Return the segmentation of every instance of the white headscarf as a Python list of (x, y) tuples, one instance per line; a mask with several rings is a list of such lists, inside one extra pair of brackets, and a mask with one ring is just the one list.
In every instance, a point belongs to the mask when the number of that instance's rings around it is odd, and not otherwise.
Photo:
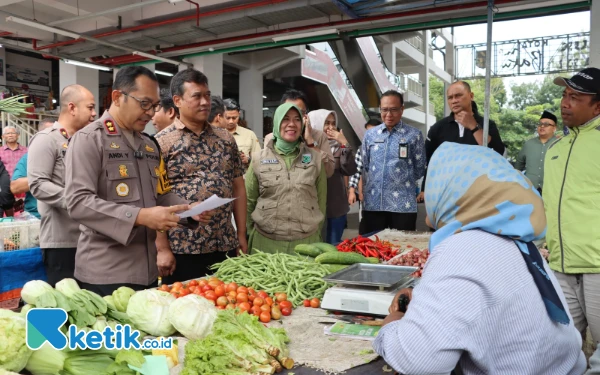
[[(336, 122), (336, 127), (338, 123), (338, 120), (336, 112), (331, 110), (323, 109), (316, 110), (311, 111), (308, 115), (310, 122), (312, 128), (320, 131), (324, 132), (324, 128), (325, 122), (327, 118), (332, 113)], [(339, 142), (335, 140), (330, 139), (329, 142), (331, 149), (332, 153), (335, 154), (339, 150), (340, 146)]]

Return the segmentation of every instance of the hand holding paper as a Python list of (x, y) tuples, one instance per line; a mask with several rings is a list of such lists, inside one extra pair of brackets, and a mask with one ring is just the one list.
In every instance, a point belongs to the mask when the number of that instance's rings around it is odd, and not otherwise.
[[(200, 215), (205, 212), (213, 210), (236, 199), (234, 198), (221, 198), (213, 194), (211, 197), (201, 202), (194, 204), (192, 208), (186, 211), (176, 214), (181, 218), (185, 218)], [(203, 221), (202, 219), (198, 221)], [(210, 217), (207, 218), (210, 219)]]

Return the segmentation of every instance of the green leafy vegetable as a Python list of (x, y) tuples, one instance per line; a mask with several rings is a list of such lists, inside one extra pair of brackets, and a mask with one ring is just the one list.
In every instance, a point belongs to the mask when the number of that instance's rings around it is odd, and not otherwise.
[(131, 298), (128, 305), (126, 314), (136, 327), (155, 336), (169, 336), (176, 332), (168, 317), (169, 305), (176, 300), (170, 293), (156, 290), (144, 290), (134, 294)]
[(172, 302), (169, 308), (169, 320), (176, 330), (190, 340), (200, 339), (206, 337), (210, 332), (214, 322), (217, 317), (217, 308), (206, 299), (195, 294), (191, 294), (186, 296), (179, 298)]
[(134, 290), (128, 287), (121, 287), (116, 290), (112, 293), (114, 305), (118, 311), (122, 312), (126, 312), (129, 301), (131, 297), (135, 294)]
[(0, 368), (10, 371), (20, 372), (25, 366), (32, 353), (26, 345), (25, 337), (26, 335), (26, 321), (18, 314), (10, 312), (12, 314), (3, 313), (4, 317), (0, 317)]

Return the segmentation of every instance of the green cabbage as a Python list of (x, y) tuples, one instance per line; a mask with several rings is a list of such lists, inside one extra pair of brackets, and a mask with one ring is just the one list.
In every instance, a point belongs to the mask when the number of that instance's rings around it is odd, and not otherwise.
[(20, 372), (25, 366), (32, 353), (26, 345), (26, 321), (17, 314), (10, 312), (15, 315), (4, 313), (0, 319), (0, 368), (6, 370)]
[(65, 361), (67, 357), (66, 351), (62, 351), (54, 349), (46, 342), (42, 347), (35, 351), (33, 353), (29, 359), (25, 368), (34, 375), (52, 375), (59, 374), (64, 368)]
[(191, 340), (201, 339), (207, 336), (211, 331), (213, 324), (217, 317), (217, 311), (216, 307), (204, 298), (194, 294), (190, 294), (186, 296), (177, 299), (169, 306), (169, 320), (176, 330), (187, 338)]
[(134, 290), (128, 287), (121, 287), (116, 290), (112, 293), (114, 304), (118, 311), (122, 312), (126, 312), (127, 310), (128, 303), (131, 297), (135, 294)]
[(135, 327), (155, 336), (169, 336), (177, 332), (169, 320), (168, 313), (170, 304), (177, 299), (169, 293), (156, 290), (144, 290), (134, 294), (129, 301), (126, 314), (135, 326)]

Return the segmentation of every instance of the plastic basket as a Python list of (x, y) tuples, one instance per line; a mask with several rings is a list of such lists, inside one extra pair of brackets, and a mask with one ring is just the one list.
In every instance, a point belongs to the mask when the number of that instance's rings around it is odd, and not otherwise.
[(0, 222), (0, 248), (0, 252), (9, 251), (20, 250), (39, 247), (40, 243), (39, 239), (40, 235), (40, 221), (36, 220), (30, 221)]
[(22, 288), (18, 288), (8, 292), (0, 293), (0, 308), (4, 309), (15, 310), (19, 309), (20, 299), (20, 295)]

